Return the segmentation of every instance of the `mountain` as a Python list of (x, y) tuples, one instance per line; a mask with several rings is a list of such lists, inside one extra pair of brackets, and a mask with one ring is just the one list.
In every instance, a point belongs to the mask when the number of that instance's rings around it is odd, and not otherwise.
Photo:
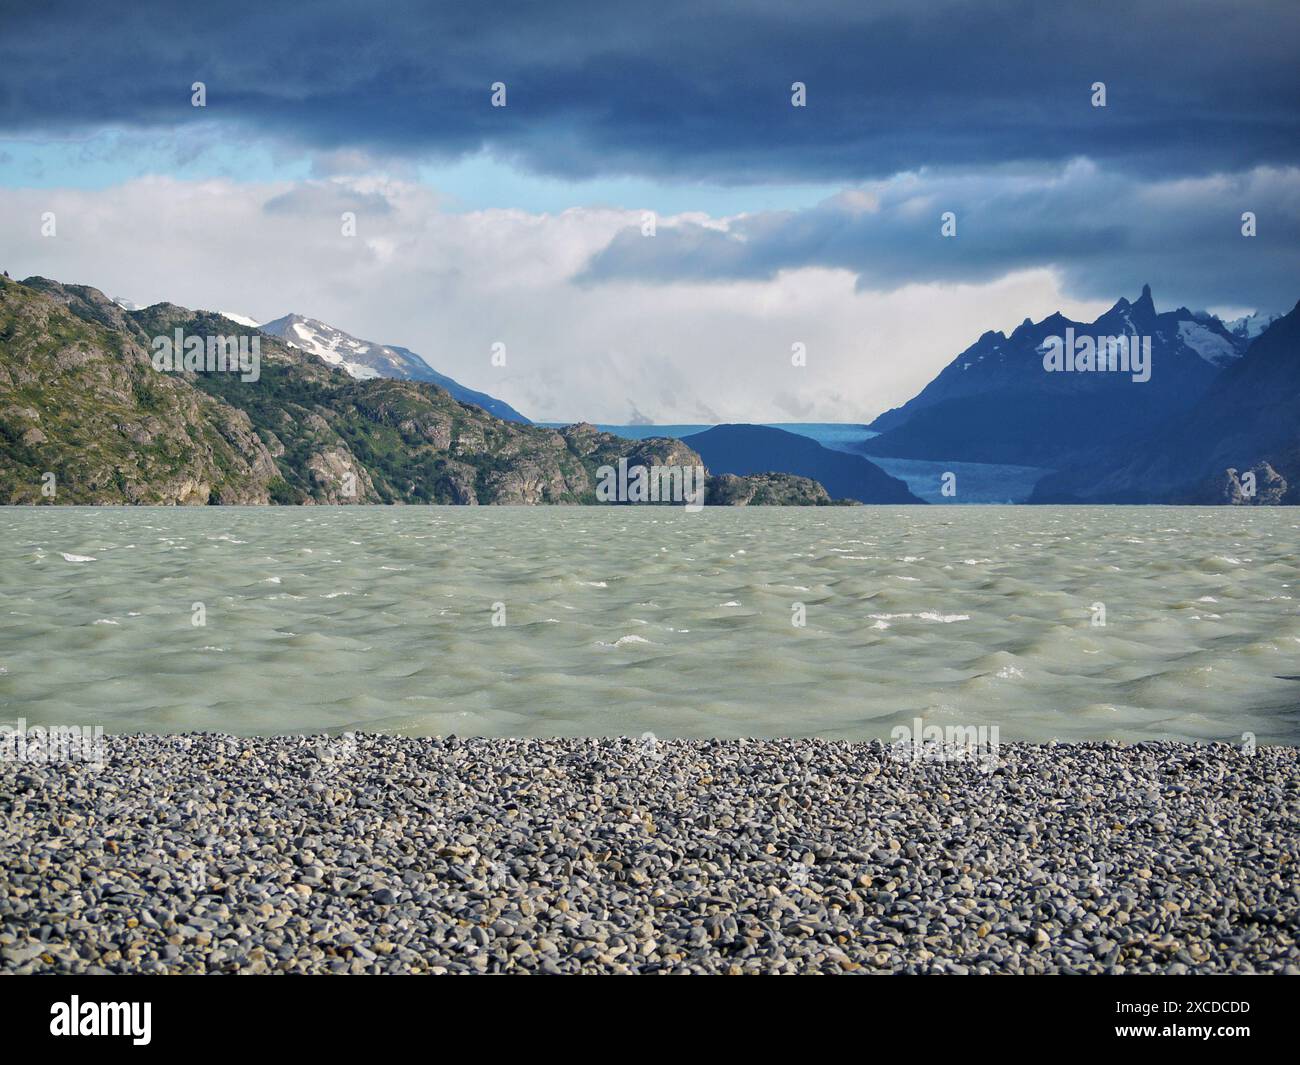
[(1226, 329), (1235, 336), (1248, 341), (1252, 340), (1263, 333), (1271, 324), (1281, 318), (1281, 314), (1261, 314), (1256, 312), (1249, 315), (1224, 323)]
[[(881, 434), (861, 445), (866, 454), (901, 458), (1063, 467), (1095, 450), (1099, 439), (1128, 438), (1196, 403), (1225, 368), (1238, 361), (1249, 340), (1228, 330), (1219, 319), (1185, 309), (1157, 313), (1148, 285), (1134, 303), (1123, 298), (1093, 323), (1076, 322), (1056, 313), (1036, 324), (1028, 319), (1008, 336), (999, 331), (985, 333), (909, 402), (880, 416), (870, 427)], [(1064, 337), (1071, 328), (1077, 337), (1150, 337), (1150, 380), (1138, 381), (1128, 372), (1048, 372), (1043, 365), (1049, 337)]]
[(259, 326), (262, 331), (319, 357), (332, 366), (340, 367), (355, 379), (388, 378), (431, 382), (445, 389), (460, 401), (473, 404), (507, 421), (530, 424), (529, 420), (505, 402), (466, 387), (432, 369), (417, 355), (406, 348), (384, 345), (362, 340), (318, 320), (295, 314), (290, 314)]
[[(1190, 409), (1168, 418), (1121, 446), (1110, 444), (1097, 450), (1092, 460), (1049, 476), (1037, 484), (1031, 502), (1242, 504), (1300, 504), (1300, 307), (1299, 303), (1289, 314), (1275, 320), (1252, 342), (1241, 359), (1228, 367)], [(1244, 491), (1247, 472), (1254, 474), (1255, 494)]]
[(908, 490), (904, 482), (890, 476), (871, 462), (859, 456), (829, 449), (807, 437), (772, 427), (747, 424), (717, 426), (703, 432), (682, 437), (682, 441), (700, 454), (708, 468), (715, 473), (751, 475), (766, 471), (779, 471), (809, 478), (821, 483), (832, 496), (872, 504), (923, 503)]
[[(246, 415), (201, 392), (183, 378), (154, 371), (128, 311), (93, 289), (32, 278), (23, 284), (0, 279), (0, 503), (65, 502), (206, 503), (216, 493), (230, 503), (264, 502), (278, 468)], [(41, 492), (48, 482), (56, 493), (50, 501)]]
[[(518, 504), (595, 502), (599, 467), (627, 464), (703, 466), (700, 456), (676, 439), (629, 441), (582, 424), (555, 430), (503, 420), (430, 382), (379, 378), (357, 380), (313, 354), (216, 314), (164, 303), (131, 312), (92, 288), (31, 277), (20, 284), (0, 277), (0, 504), (418, 503)], [(188, 337), (235, 336), (260, 346), (259, 372), (254, 381), (232, 372), (165, 372), (155, 369), (150, 356), (155, 338), (172, 337), (178, 328)], [(707, 480), (705, 502), (718, 505), (831, 503), (823, 486), (804, 478), (776, 473), (751, 478), (717, 477)], [(41, 489), (50, 483), (56, 491), (51, 499)]]

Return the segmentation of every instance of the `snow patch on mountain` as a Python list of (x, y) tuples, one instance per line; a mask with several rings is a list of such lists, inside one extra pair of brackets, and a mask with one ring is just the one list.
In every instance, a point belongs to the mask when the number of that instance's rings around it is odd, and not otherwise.
[(428, 382), (445, 389), (460, 401), (478, 406), (498, 417), (523, 424), (532, 423), (508, 404), (489, 395), (466, 387), (435, 370), (418, 355), (408, 349), (363, 340), (318, 320), (295, 314), (290, 314), (259, 326), (262, 332), (280, 339), (289, 345), (309, 353), (361, 380), (382, 378)]
[(1257, 337), (1282, 316), (1278, 314), (1263, 314), (1256, 312), (1223, 324), (1230, 333), (1236, 336), (1251, 340)]
[(342, 367), (351, 376), (358, 379), (377, 378), (381, 376), (375, 368), (347, 357), (365, 355), (371, 348), (337, 331), (325, 331), (317, 327), (319, 323), (297, 322), (292, 325), (287, 340), (293, 345), (317, 355), (329, 364)]
[(1208, 363), (1219, 367), (1239, 357), (1240, 352), (1228, 339), (1195, 320), (1183, 320), (1178, 323), (1178, 334), (1183, 343)]
[[(277, 336), (291, 346), (311, 353), (331, 365), (342, 369), (352, 377), (361, 380), (398, 375), (382, 373), (374, 364), (373, 356), (368, 361), (361, 357), (371, 355), (372, 346), (320, 321), (292, 314), (261, 326), (264, 332)], [(394, 363), (400, 361), (393, 358), (387, 361)]]
[(237, 324), (253, 328), (259, 327), (260, 323), (247, 316), (228, 311), (218, 311), (219, 315)]

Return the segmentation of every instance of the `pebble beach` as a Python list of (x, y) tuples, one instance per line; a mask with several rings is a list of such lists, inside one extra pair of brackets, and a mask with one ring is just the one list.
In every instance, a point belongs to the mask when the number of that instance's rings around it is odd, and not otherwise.
[(1300, 972), (1300, 766), (1296, 748), (1172, 743), (1002, 744), (993, 762), (911, 760), (886, 744), (813, 740), (496, 739), (408, 738), (372, 734), (251, 738), (195, 734), (107, 736), (103, 764), (0, 761), (0, 971), (10, 973), (1141, 973)]

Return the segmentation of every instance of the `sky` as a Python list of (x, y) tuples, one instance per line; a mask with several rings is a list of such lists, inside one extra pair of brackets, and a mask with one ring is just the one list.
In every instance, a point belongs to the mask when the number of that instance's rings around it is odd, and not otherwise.
[[(365, 339), (413, 349), (440, 371), (506, 400), (536, 420), (606, 422), (865, 421), (909, 398), (981, 334), (1056, 312), (1087, 321), (1149, 282), (1160, 310), (1181, 306), (1228, 315), (1289, 311), (1300, 294), (1300, 6), (1288, 0), (1133, 0), (1072, 5), (996, 0), (878, 0), (874, 2), (622, 3), (232, 2), (0, 3), (0, 269), (90, 285), (141, 305), (161, 301), (271, 320), (292, 311), (320, 319)], [(1242, 213), (1255, 215), (1256, 236), (1242, 235)]]

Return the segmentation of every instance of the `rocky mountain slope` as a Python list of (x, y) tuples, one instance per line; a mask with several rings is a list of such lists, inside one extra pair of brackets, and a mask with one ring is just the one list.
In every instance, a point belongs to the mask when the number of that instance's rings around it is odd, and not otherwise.
[(31, 287), (0, 280), (0, 502), (208, 503), (215, 496), (230, 504), (264, 502), (278, 468), (244, 412), (219, 402), (180, 377), (156, 372), (127, 312), (92, 289), (35, 280)]
[[(220, 316), (164, 303), (131, 312), (92, 288), (35, 278), (19, 283), (0, 278), (0, 503), (168, 504), (243, 503), (426, 503), (491, 504), (593, 503), (598, 468), (625, 458), (630, 465), (704, 465), (695, 452), (677, 440), (627, 441), (584, 424), (556, 430), (504, 421), (475, 405), (460, 402), (435, 383), (386, 379), (358, 380), (307, 352)], [(150, 361), (152, 338), (173, 335), (177, 328), (189, 336), (243, 336), (260, 339), (260, 377), (254, 382), (228, 372), (159, 372)], [(775, 475), (755, 478), (711, 478), (706, 485), (706, 504), (830, 503), (822, 486), (803, 478)]]
[(291, 314), (259, 326), (261, 331), (318, 356), (331, 365), (343, 369), (353, 378), (366, 379), (379, 377), (432, 382), (443, 388), (459, 401), (476, 405), (504, 420), (530, 424), (529, 420), (508, 404), (487, 394), (466, 387), (433, 369), (422, 359), (408, 349), (361, 340), (328, 324), (296, 314)]

